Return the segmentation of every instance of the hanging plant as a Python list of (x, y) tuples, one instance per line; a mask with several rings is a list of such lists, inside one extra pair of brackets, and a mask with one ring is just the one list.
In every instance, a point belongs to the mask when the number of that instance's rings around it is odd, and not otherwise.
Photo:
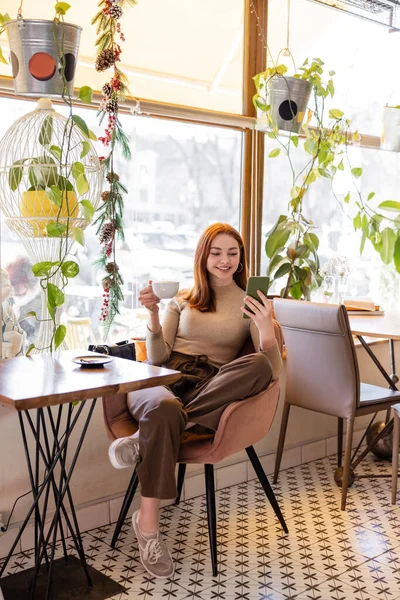
[[(102, 171), (98, 157), (91, 143), (96, 138), (83, 119), (73, 113), (66, 72), (64, 36), (54, 36), (54, 44), (62, 81), (62, 98), (70, 110), (67, 118), (55, 113), (49, 99), (39, 100), (37, 109), (17, 121), (5, 135), (0, 146), (0, 164), (6, 166), (0, 170), (0, 202), (10, 228), (19, 234), (24, 245), (35, 260), (31, 271), (39, 278), (42, 292), (42, 313), (39, 319), (34, 311), (25, 316), (35, 317), (40, 324), (38, 337), (28, 348), (27, 353), (56, 349), (61, 346), (66, 334), (66, 327), (59, 324), (58, 313), (65, 300), (65, 288), (70, 280), (79, 274), (79, 265), (70, 253), (73, 240), (84, 246), (84, 229), (91, 221), (100, 198)], [(60, 2), (55, 5), (54, 28), (64, 28), (64, 15), (70, 6), (66, 3)]]
[(103, 203), (98, 210), (95, 222), (102, 250), (99, 259), (94, 263), (104, 271), (103, 284), (103, 303), (100, 317), (104, 325), (104, 336), (106, 340), (115, 316), (120, 313), (119, 306), (124, 297), (122, 290), (123, 282), (116, 259), (116, 240), (124, 240), (123, 221), (124, 195), (128, 192), (114, 169), (114, 154), (117, 147), (121, 149), (123, 157), (128, 161), (131, 157), (129, 140), (123, 129), (118, 115), (120, 106), (128, 91), (127, 78), (118, 66), (121, 59), (122, 48), (118, 43), (126, 41), (120, 23), (124, 7), (136, 5), (136, 0), (100, 0), (99, 5), (100, 9), (93, 19), (92, 24), (96, 25), (97, 41), (96, 39), (97, 53), (95, 68), (99, 73), (112, 68), (112, 74), (102, 89), (103, 97), (98, 114), (101, 124), (106, 119), (105, 135), (99, 138), (109, 152), (101, 159), (105, 169), (105, 178), (108, 185), (102, 194)]

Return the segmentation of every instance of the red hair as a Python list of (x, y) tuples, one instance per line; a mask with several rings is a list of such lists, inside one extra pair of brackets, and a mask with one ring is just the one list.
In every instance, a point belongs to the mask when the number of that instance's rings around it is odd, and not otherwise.
[(245, 250), (242, 238), (238, 231), (234, 229), (231, 225), (223, 223), (216, 223), (211, 225), (202, 233), (196, 248), (194, 260), (194, 286), (190, 291), (182, 292), (183, 299), (187, 300), (190, 308), (194, 308), (202, 312), (215, 312), (216, 308), (215, 294), (211, 286), (207, 269), (207, 261), (209, 256), (212, 243), (216, 236), (220, 234), (226, 234), (236, 240), (238, 244), (240, 252), (240, 262), (242, 269), (234, 273), (233, 278), (235, 282), (241, 289), (245, 290), (248, 274)]

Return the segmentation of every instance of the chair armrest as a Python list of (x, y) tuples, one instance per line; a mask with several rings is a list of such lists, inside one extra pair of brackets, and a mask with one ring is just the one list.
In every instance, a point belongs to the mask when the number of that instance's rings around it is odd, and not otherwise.
[(268, 433), (274, 419), (279, 400), (280, 388), (279, 380), (276, 380), (263, 392), (257, 395), (241, 401), (234, 402), (225, 409), (221, 417), (212, 445), (212, 463), (217, 462), (256, 443)]

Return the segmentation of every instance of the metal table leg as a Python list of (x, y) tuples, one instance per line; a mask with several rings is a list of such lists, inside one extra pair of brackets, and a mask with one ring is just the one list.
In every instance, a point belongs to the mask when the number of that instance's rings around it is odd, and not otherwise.
[[(61, 432), (61, 421), (63, 406), (59, 405), (56, 421), (50, 409), (37, 408), (36, 425), (27, 410), (19, 414), (20, 425), (33, 497), (33, 502), (8, 555), (0, 570), (1, 578), (17, 545), (33, 513), (35, 522), (35, 571), (30, 587), (30, 599), (34, 600), (37, 580), (41, 564), (45, 561), (47, 569), (47, 585), (45, 597), (39, 600), (48, 600), (50, 596), (56, 540), (59, 530), (63, 548), (64, 558), (68, 560), (65, 538), (61, 517), (64, 518), (81, 562), (89, 587), (92, 583), (87, 565), (71, 492), (69, 485), (93, 412), (97, 399), (81, 402), (77, 408), (70, 403), (64, 432)], [(69, 439), (86, 404), (90, 406), (69, 468), (66, 463)], [(48, 530), (45, 536), (45, 524), (49, 498), (52, 492), (56, 507)], [(35, 443), (34, 449), (30, 451), (26, 433), (26, 425), (30, 429)], [(40, 465), (43, 465), (45, 473), (43, 483), (39, 483)], [(60, 481), (56, 481), (54, 470), (57, 464), (60, 468)], [(64, 499), (67, 497), (72, 519), (68, 515)]]

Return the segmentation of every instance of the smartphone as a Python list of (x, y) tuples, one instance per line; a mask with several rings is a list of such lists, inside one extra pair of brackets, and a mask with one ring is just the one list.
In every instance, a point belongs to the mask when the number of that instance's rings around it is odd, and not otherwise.
[[(265, 276), (253, 276), (248, 278), (246, 288), (246, 295), (250, 296), (261, 302), (262, 302), (261, 298), (258, 296), (257, 291), (261, 290), (266, 296), (268, 291), (270, 281), (269, 277)], [(243, 318), (250, 318), (247, 314), (242, 313)], [(250, 310), (250, 308), (245, 304), (246, 309)]]

